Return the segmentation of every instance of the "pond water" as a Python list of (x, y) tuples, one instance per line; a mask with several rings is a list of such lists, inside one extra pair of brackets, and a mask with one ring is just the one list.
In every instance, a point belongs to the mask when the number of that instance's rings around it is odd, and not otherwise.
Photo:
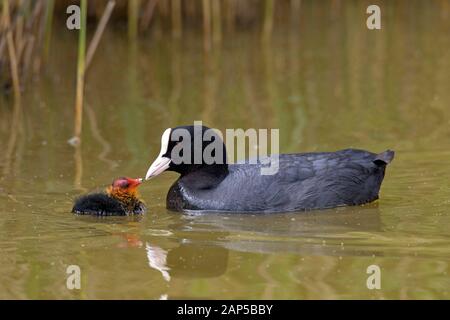
[[(385, 5), (382, 31), (367, 31), (364, 2), (335, 8), (306, 4), (299, 20), (276, 28), (271, 41), (262, 43), (257, 27), (227, 35), (208, 54), (204, 53), (201, 33), (186, 30), (180, 40), (157, 34), (142, 35), (137, 43), (129, 43), (126, 31), (119, 26), (107, 29), (87, 76), (82, 145), (76, 150), (66, 142), (72, 136), (77, 35), (63, 29), (63, 22), (53, 38), (51, 56), (41, 75), (26, 86), (20, 107), (13, 108), (12, 97), (0, 96), (0, 292), (0, 298), (58, 299), (62, 298), (111, 299), (241, 298), (266, 299), (368, 298), (383, 299), (450, 298), (450, 89), (450, 55), (449, 12), (444, 2), (422, 2)], [(209, 126), (219, 128), (279, 128), (281, 153), (332, 150), (353, 147), (379, 152), (389, 148), (396, 151), (396, 158), (388, 168), (378, 201), (369, 205), (303, 213), (255, 215), (229, 215), (213, 214), (194, 216), (170, 212), (165, 209), (165, 195), (177, 174), (166, 173), (143, 185), (139, 191), (150, 209), (144, 217), (115, 217), (101, 218), (77, 216), (70, 213), (73, 199), (82, 192), (106, 186), (117, 176), (142, 177), (159, 151), (160, 136), (165, 128), (192, 122), (199, 119)], [(81, 270), (81, 290), (68, 290), (66, 268), (77, 264)], [(366, 284), (370, 264), (381, 267), (381, 290), (369, 290)]]

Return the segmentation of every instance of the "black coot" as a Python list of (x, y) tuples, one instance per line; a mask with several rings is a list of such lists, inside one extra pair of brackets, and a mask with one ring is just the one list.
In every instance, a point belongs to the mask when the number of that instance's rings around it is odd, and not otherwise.
[[(378, 199), (379, 190), (384, 177), (386, 165), (390, 163), (394, 156), (394, 152), (390, 150), (377, 154), (362, 150), (348, 149), (335, 152), (306, 153), (298, 154), (279, 154), (279, 171), (273, 175), (261, 175), (261, 167), (267, 167), (262, 160), (253, 165), (248, 161), (236, 164), (226, 164), (225, 145), (216, 133), (210, 141), (220, 141), (223, 151), (223, 161), (218, 161), (208, 164), (202, 159), (196, 164), (188, 164), (173, 160), (172, 155), (183, 155), (183, 152), (171, 153), (179, 143), (185, 144), (179, 131), (190, 131), (191, 159), (194, 159), (194, 143), (195, 135), (204, 134), (209, 128), (203, 126), (194, 131), (194, 126), (184, 126), (166, 130), (162, 136), (160, 153), (147, 172), (146, 179), (150, 179), (166, 170), (180, 172), (180, 177), (171, 187), (167, 195), (167, 209), (180, 211), (260, 212), (280, 212), (330, 208), (340, 206), (364, 204)], [(205, 141), (200, 146), (202, 152), (213, 142)]]

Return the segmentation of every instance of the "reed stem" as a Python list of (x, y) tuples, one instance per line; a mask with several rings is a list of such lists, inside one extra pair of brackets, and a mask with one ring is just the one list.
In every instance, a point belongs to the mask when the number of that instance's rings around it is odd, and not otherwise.
[(86, 56), (86, 61), (85, 72), (89, 67), (97, 48), (110, 17), (115, 6), (115, 1), (113, 0), (109, 0), (100, 20), (96, 30), (88, 48), (88, 50)]
[(13, 85), (15, 100), (16, 105), (20, 105), (21, 96), (20, 89), (20, 84), (18, 67), (17, 54), (14, 42), (13, 33), (11, 25), (11, 22), (9, 6), (9, 1), (4, 1), (3, 6), (3, 17), (4, 29), (6, 29), (6, 39), (9, 57), (10, 66), (11, 74)]
[(203, 18), (204, 39), (204, 51), (209, 52), (211, 48), (211, 9), (210, 0), (202, 0)]
[(20, 84), (18, 66), (16, 51), (13, 38), (13, 37), (11, 30), (7, 31), (7, 42), (9, 57), (11, 73), (12, 80), (13, 84), (15, 100), (17, 104), (20, 104), (21, 95), (20, 90)]
[(221, 15), (221, 1), (219, 0), (212, 0), (212, 13), (213, 19), (212, 17), (213, 29), (213, 41), (217, 43), (221, 41), (222, 37)]
[(172, 6), (171, 10), (172, 14), (171, 20), (172, 18), (172, 36), (176, 38), (180, 37), (182, 33), (182, 11), (181, 0), (172, 0)]
[(140, 4), (140, 0), (128, 0), (128, 35), (130, 40), (136, 40), (138, 32), (139, 9)]
[(81, 27), (79, 33), (78, 55), (77, 74), (76, 102), (75, 107), (75, 137), (74, 143), (77, 144), (81, 142), (82, 122), (83, 101), (84, 95), (84, 86), (85, 64), (86, 38), (86, 30), (87, 8), (87, 0), (81, 0)]
[(53, 22), (54, 6), (54, 0), (48, 0), (47, 3), (45, 15), (45, 19), (44, 44), (44, 60), (47, 60), (49, 54), (49, 50), (51, 41), (52, 27)]
[(226, 12), (225, 16), (226, 22), (226, 26), (227, 30), (229, 33), (233, 33), (234, 31), (235, 24), (236, 6), (236, 0), (227, 0), (226, 5)]
[(275, 5), (274, 0), (265, 0), (264, 20), (262, 36), (264, 40), (268, 40), (270, 39), (272, 34), (273, 26), (274, 9)]
[(298, 25), (300, 19), (301, 5), (301, 0), (291, 0), (290, 6), (291, 14), (291, 28), (295, 29)]
[(148, 29), (149, 26), (155, 11), (155, 8), (158, 3), (158, 0), (148, 0), (147, 4), (144, 10), (143, 18), (141, 20), (141, 24), (140, 26), (141, 30), (145, 30)]

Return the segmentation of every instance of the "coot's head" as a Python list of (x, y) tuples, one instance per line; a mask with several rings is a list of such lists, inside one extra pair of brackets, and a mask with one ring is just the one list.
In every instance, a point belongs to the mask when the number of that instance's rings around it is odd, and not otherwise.
[(140, 178), (134, 179), (126, 177), (122, 177), (114, 180), (111, 185), (108, 189), (108, 193), (114, 196), (118, 196), (123, 195), (133, 196), (136, 195), (137, 191), (137, 187), (142, 183), (142, 179)]
[(205, 126), (197, 125), (192, 126), (182, 126), (174, 128), (169, 128), (164, 131), (161, 140), (161, 149), (159, 154), (149, 168), (146, 174), (146, 180), (150, 179), (165, 171), (174, 171), (184, 175), (198, 170), (202, 170), (209, 173), (220, 176), (228, 172), (226, 152), (225, 146), (219, 133)]

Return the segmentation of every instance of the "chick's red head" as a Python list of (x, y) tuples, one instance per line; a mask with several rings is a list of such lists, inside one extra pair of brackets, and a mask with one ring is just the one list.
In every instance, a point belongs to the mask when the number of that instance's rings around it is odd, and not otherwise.
[(122, 177), (114, 180), (109, 188), (108, 188), (111, 193), (124, 193), (133, 194), (135, 193), (138, 186), (142, 183), (142, 179), (140, 178), (135, 179), (126, 177)]

